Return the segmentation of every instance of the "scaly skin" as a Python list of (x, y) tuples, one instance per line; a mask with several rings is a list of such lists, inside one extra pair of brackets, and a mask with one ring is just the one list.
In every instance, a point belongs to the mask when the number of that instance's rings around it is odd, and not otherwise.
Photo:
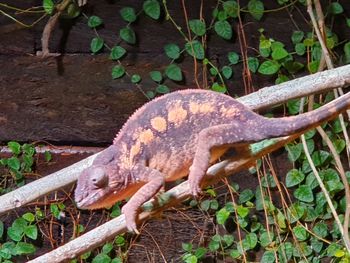
[(128, 229), (132, 231), (137, 231), (136, 222), (137, 213), (140, 206), (155, 195), (166, 181), (173, 181), (183, 177), (189, 173), (189, 181), (192, 193), (195, 197), (201, 192), (200, 183), (209, 165), (223, 155), (228, 148), (236, 148), (237, 152), (245, 148), (251, 143), (265, 139), (290, 135), (303, 132), (333, 118), (350, 107), (350, 93), (314, 111), (297, 116), (271, 119), (263, 117), (255, 113), (231, 97), (215, 92), (203, 90), (184, 90), (171, 93), (158, 98), (146, 104), (135, 112), (129, 119), (117, 135), (112, 145), (102, 152), (95, 160), (92, 166), (83, 171), (79, 177), (75, 194), (75, 199), (79, 208), (86, 209), (95, 209), (110, 206), (120, 200), (131, 197), (127, 204), (122, 208)]

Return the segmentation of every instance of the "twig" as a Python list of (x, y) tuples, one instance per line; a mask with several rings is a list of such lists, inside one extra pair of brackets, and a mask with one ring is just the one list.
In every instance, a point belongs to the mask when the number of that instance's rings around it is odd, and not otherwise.
[(54, 15), (50, 17), (47, 23), (44, 28), (42, 35), (41, 41), (42, 45), (42, 51), (37, 51), (36, 55), (44, 58), (49, 57), (56, 57), (62, 55), (59, 53), (51, 53), (49, 49), (49, 41), (51, 34), (57, 23), (58, 19), (62, 13), (68, 6), (71, 2), (71, 0), (64, 0), (62, 3), (56, 6), (57, 10), (57, 11)]
[[(328, 69), (333, 69), (334, 67), (332, 60), (325, 42), (324, 39), (324, 28), (320, 28), (320, 26), (324, 26), (324, 20), (322, 23), (322, 19), (324, 19), (324, 16), (322, 10), (321, 5), (318, 0), (314, 0), (314, 5), (315, 3), (316, 10), (318, 17), (318, 24), (317, 22), (313, 12), (312, 5), (312, 0), (307, 0), (307, 12), (308, 12), (312, 22), (313, 27), (316, 33), (318, 39), (321, 46), (323, 57), (325, 60)], [(340, 123), (343, 131), (345, 142), (346, 140), (346, 146), (348, 158), (350, 158), (350, 140), (346, 130), (346, 125), (345, 127), (344, 119), (342, 114), (340, 114), (339, 117)], [(337, 89), (334, 89), (334, 94), (336, 99), (339, 96), (338, 91), (342, 96), (343, 92), (339, 87), (337, 93)], [(350, 110), (347, 110), (348, 117), (350, 118)]]

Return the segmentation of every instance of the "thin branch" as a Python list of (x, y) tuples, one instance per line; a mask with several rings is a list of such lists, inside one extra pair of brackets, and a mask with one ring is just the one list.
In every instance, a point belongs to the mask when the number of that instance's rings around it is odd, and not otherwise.
[[(308, 96), (309, 94), (324, 92), (336, 88), (345, 86), (350, 84), (350, 65), (345, 66), (300, 78), (277, 85), (261, 89), (256, 92), (240, 98), (238, 100), (253, 110), (258, 110), (275, 104), (279, 104), (293, 98)], [(96, 154), (92, 156), (64, 169), (25, 185), (18, 189), (4, 195), (0, 196), (0, 214), (1, 214), (26, 204), (42, 196), (76, 182), (78, 176), (86, 167), (90, 166)]]
[(56, 6), (57, 11), (54, 15), (50, 17), (47, 23), (44, 28), (42, 35), (41, 41), (42, 45), (42, 51), (37, 51), (37, 56), (40, 56), (44, 58), (49, 57), (56, 57), (62, 55), (59, 53), (51, 53), (49, 49), (49, 41), (51, 34), (53, 31), (56, 25), (59, 18), (63, 12), (68, 6), (71, 2), (71, 0), (64, 0), (62, 3)]

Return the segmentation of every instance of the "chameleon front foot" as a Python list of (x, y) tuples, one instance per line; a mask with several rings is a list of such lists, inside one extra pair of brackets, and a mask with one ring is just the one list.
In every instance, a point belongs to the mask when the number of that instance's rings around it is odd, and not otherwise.
[(190, 190), (193, 197), (197, 198), (202, 192), (200, 185), (200, 184), (202, 177), (201, 175), (196, 174), (196, 173), (191, 171), (191, 168), (188, 181), (189, 179)]
[(136, 212), (129, 209), (128, 210), (127, 204), (122, 207), (122, 213), (124, 214), (125, 218), (126, 226), (128, 230), (129, 231), (137, 234), (141, 234), (140, 233), (137, 228), (136, 221)]

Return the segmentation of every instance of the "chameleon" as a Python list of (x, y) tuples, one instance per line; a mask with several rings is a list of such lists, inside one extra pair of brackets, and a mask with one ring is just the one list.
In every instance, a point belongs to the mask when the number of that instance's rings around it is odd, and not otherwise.
[(252, 143), (267, 139), (302, 133), (317, 126), (333, 118), (350, 107), (350, 92), (315, 110), (295, 116), (276, 118), (268, 118), (261, 116), (228, 95), (212, 91), (199, 89), (188, 89), (170, 93), (157, 98), (147, 103), (140, 108), (130, 117), (117, 134), (112, 144), (97, 156), (90, 167), (86, 168), (79, 176), (75, 193), (75, 200), (78, 208), (85, 209), (96, 209), (111, 206), (118, 201), (131, 198), (122, 208), (128, 230), (137, 232), (136, 220), (140, 206), (157, 194), (165, 182), (173, 181), (188, 175), (191, 192), (195, 198), (201, 191), (201, 182), (210, 164), (214, 162), (230, 148), (234, 148), (237, 153), (244, 152)]

